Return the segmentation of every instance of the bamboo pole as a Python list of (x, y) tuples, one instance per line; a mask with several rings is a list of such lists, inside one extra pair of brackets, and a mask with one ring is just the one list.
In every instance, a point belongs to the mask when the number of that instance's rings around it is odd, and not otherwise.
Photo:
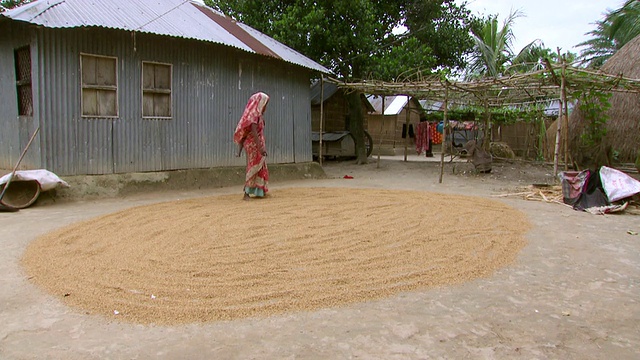
[(323, 77), (321, 73), (321, 88), (320, 111), (320, 118), (319, 141), (319, 151), (318, 149), (319, 158), (318, 158), (320, 166), (324, 165), (323, 164), (323, 151), (322, 153), (323, 145), (323, 139), (324, 113), (323, 109), (324, 99), (324, 75)]
[(444, 108), (443, 119), (443, 137), (441, 153), (440, 168), (439, 183), (443, 182), (444, 165), (445, 151), (445, 147), (447, 135), (448, 127), (449, 127), (448, 122), (448, 98), (449, 92), (448, 81), (445, 86), (445, 95), (443, 104)]
[(554, 153), (554, 178), (556, 178), (558, 173), (558, 166), (560, 147), (560, 141), (562, 133), (563, 123), (563, 110), (565, 98), (561, 95), (565, 92), (565, 80), (564, 76), (561, 76), (560, 87), (561, 96), (559, 106), (559, 112), (557, 121), (557, 129), (555, 142)]
[(564, 87), (561, 91), (562, 103), (564, 107), (563, 111), (564, 117), (564, 170), (568, 172), (569, 154), (568, 146), (569, 140), (568, 136), (569, 134), (568, 104), (566, 92), (566, 59), (564, 55), (562, 58), (563, 67), (562, 68), (562, 80), (564, 83)]
[(382, 118), (381, 123), (380, 138), (378, 150), (377, 161), (377, 168), (381, 167), (380, 166), (380, 155), (383, 139), (384, 122), (385, 118), (384, 112), (385, 108), (385, 97), (383, 94), (382, 99)]
[(404, 161), (407, 162), (408, 151), (409, 131), (410, 116), (411, 104), (411, 97), (407, 95), (407, 106), (405, 112), (406, 110), (405, 123), (406, 135), (404, 143)]
[(484, 101), (485, 120), (484, 123), (484, 137), (483, 141), (482, 148), (487, 151), (490, 151), (490, 140), (492, 135), (490, 126), (491, 120), (491, 111), (490, 113), (488, 98), (486, 97), (485, 96)]
[[(532, 124), (528, 123), (525, 123), (525, 130), (526, 128), (525, 135), (525, 144), (524, 148), (523, 157), (525, 160), (528, 159), (529, 155), (530, 135), (531, 130), (532, 132)], [(502, 141), (502, 138), (499, 140)]]

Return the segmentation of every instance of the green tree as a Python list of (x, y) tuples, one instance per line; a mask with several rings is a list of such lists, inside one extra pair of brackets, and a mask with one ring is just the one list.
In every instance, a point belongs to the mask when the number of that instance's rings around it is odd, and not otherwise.
[(518, 11), (512, 11), (505, 20), (502, 25), (499, 24), (497, 15), (490, 16), (484, 21), (482, 26), (478, 29), (474, 29), (472, 35), (474, 43), (474, 51), (471, 57), (471, 61), (467, 70), (470, 77), (497, 77), (502, 75), (511, 60), (514, 56), (512, 45), (515, 38), (512, 29), (515, 20), (523, 14)]
[(465, 57), (473, 51), (474, 42), (469, 33), (482, 27), (482, 20), (472, 15), (470, 10), (466, 8), (466, 1), (459, 5), (453, 0), (440, 0), (438, 1), (409, 1), (405, 8), (405, 25), (412, 36), (429, 49), (430, 55), (434, 57), (434, 64), (438, 66), (461, 70), (466, 66)]
[[(545, 47), (543, 42), (539, 40), (536, 40), (524, 48), (514, 57), (510, 61), (510, 65), (505, 69), (505, 73), (510, 74), (515, 72), (522, 73), (541, 70), (546, 67), (545, 66), (546, 59), (551, 63), (559, 63), (560, 61), (557, 50), (555, 51), (549, 48)], [(572, 63), (577, 59), (577, 54), (568, 51), (560, 54), (566, 63)]]
[(31, 1), (32, 0), (4, 0), (0, 1), (0, 12), (22, 5)]
[(588, 40), (576, 45), (583, 48), (579, 57), (582, 63), (591, 68), (598, 68), (620, 48), (640, 34), (640, 1), (636, 0), (627, 0), (618, 10), (608, 10), (603, 19), (596, 22), (596, 28), (586, 34), (592, 37)]
[(282, 42), (328, 67), (338, 75), (347, 78), (363, 78), (372, 64), (370, 56), (380, 48), (386, 47), (395, 40), (392, 30), (399, 25), (402, 17), (402, 0), (287, 0), (205, 0), (206, 4)]

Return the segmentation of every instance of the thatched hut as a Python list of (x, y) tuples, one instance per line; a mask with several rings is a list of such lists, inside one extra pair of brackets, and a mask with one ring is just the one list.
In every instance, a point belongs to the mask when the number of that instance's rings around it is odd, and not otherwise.
[[(640, 95), (636, 93), (613, 93), (610, 99), (611, 108), (607, 112), (609, 118), (606, 124), (606, 134), (600, 146), (587, 148), (581, 145), (581, 136), (586, 130), (587, 122), (579, 108), (579, 103), (569, 117), (569, 142), (573, 160), (586, 165), (592, 164), (603, 165), (609, 161), (611, 155), (615, 151), (619, 160), (623, 162), (634, 162), (640, 150)], [(640, 79), (640, 35), (619, 49), (603, 66), (600, 71), (613, 75), (622, 75), (627, 78)]]

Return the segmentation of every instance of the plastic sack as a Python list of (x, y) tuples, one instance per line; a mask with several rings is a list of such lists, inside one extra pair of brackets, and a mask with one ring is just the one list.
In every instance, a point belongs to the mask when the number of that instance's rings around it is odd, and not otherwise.
[(610, 202), (614, 202), (634, 195), (640, 192), (640, 181), (635, 179), (621, 171), (604, 166), (602, 166), (599, 171), (602, 185)]
[(14, 176), (12, 179), (11, 177), (11, 173), (5, 175), (0, 178), (0, 185), (7, 183), (10, 178), (12, 182), (15, 181), (27, 181), (34, 180), (38, 182), (40, 186), (42, 191), (47, 191), (55, 188), (59, 186), (62, 187), (69, 187), (68, 183), (61, 179), (55, 174), (47, 170), (43, 169), (39, 169), (37, 170), (20, 170), (16, 171)]

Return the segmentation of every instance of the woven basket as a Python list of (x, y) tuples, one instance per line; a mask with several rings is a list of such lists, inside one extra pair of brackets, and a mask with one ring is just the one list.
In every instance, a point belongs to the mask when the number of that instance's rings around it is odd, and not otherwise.
[[(3, 197), (0, 201), (0, 203), (12, 208), (19, 209), (25, 208), (33, 204), (37, 199), (40, 194), (41, 190), (40, 184), (35, 180), (18, 180), (10, 182), (10, 183)], [(4, 189), (5, 184), (0, 186), (0, 192)]]

